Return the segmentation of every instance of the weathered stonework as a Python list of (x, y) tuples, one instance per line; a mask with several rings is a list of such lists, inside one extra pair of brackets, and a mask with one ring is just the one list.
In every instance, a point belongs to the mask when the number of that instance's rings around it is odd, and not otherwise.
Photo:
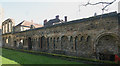
[[(59, 53), (68, 55), (73, 56), (84, 57), (91, 58), (95, 58), (99, 56), (97, 54), (101, 53), (106, 54), (116, 54), (120, 53), (120, 34), (119, 29), (120, 31), (119, 25), (120, 27), (120, 21), (118, 18), (119, 14), (115, 13), (117, 12), (113, 12), (111, 13), (105, 14), (93, 17), (77, 20), (72, 21), (59, 24), (58, 24), (51, 26), (38, 28), (27, 30), (26, 31), (9, 33), (2, 34), (3, 40), (3, 46), (7, 47), (24, 49), (29, 50), (41, 51), (45, 52), (54, 53)], [(9, 39), (8, 43), (6, 43), (6, 39)]]

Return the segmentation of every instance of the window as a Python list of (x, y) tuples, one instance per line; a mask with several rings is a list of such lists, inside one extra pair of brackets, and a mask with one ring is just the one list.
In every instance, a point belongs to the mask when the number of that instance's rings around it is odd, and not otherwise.
[(87, 42), (89, 42), (90, 38), (90, 36), (87, 37)]
[(6, 34), (7, 32), (7, 27), (8, 29), (7, 25), (7, 23), (5, 29), (6, 27)]
[(47, 47), (49, 50), (49, 38), (47, 38)]
[(78, 38), (76, 35), (75, 40), (75, 50), (77, 50)]
[(6, 43), (8, 43), (8, 39), (6, 39)]
[(23, 40), (20, 40), (21, 43), (23, 43)]
[(5, 28), (3, 24), (3, 29), (2, 30), (4, 35), (4, 28)]
[(52, 38), (50, 38), (50, 42), (52, 45)]
[(23, 31), (23, 27), (21, 25), (21, 31)]
[(55, 37), (53, 41), (54, 47), (55, 50)]
[(11, 32), (11, 22), (9, 22), (9, 32)]
[(80, 41), (83, 41), (83, 36), (82, 36)]
[(73, 49), (73, 37), (71, 35), (70, 40), (71, 49)]
[(57, 39), (57, 42), (59, 42), (59, 36)]

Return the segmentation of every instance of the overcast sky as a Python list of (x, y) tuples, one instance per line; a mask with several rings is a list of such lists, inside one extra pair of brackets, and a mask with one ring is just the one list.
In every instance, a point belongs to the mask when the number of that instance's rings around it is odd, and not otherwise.
[[(36, 23), (44, 25), (43, 24), (44, 19), (48, 19), (47, 20), (55, 18), (56, 15), (58, 15), (61, 17), (59, 18), (64, 20), (64, 16), (68, 16), (68, 19), (69, 21), (79, 19), (86, 18), (94, 15), (95, 11), (97, 14), (101, 14), (102, 12), (101, 10), (104, 5), (100, 5), (83, 7), (85, 6), (78, 6), (84, 4), (88, 2), (88, 0), (0, 0), (0, 5), (3, 9), (4, 11), (3, 15), (4, 14), (3, 20), (7, 20), (5, 19), (10, 18), (14, 19), (16, 24), (17, 24), (23, 21), (24, 20), (30, 21), (32, 20)], [(118, 11), (118, 1), (120, 1), (120, 0), (117, 0), (115, 3), (108, 7), (108, 11), (105, 11), (105, 13), (111, 12)], [(110, 2), (114, 0), (90, 0), (91, 3), (94, 3), (100, 1), (108, 1)]]

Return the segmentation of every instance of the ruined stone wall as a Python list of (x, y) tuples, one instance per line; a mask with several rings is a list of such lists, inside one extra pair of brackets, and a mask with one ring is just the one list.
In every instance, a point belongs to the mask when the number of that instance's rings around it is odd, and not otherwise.
[[(47, 52), (54, 53), (59, 53), (68, 55), (72, 55), (76, 56), (85, 57), (94, 58), (94, 54), (97, 53), (102, 53), (102, 50), (104, 54), (106, 51), (113, 52), (112, 54), (114, 54), (118, 53), (118, 45), (120, 45), (119, 42), (118, 25), (118, 17), (116, 13), (112, 14), (103, 16), (95, 17), (88, 18), (80, 20), (76, 20), (60, 24), (54, 25), (54, 26), (38, 28), (25, 31), (17, 33), (15, 33), (12, 35), (13, 39), (13, 42), (12, 42), (14, 46), (13, 47), (19, 48), (19, 44), (21, 44), (23, 46), (22, 49), (27, 49), (31, 50)], [(7, 36), (9, 35), (5, 35), (4, 38)], [(18, 46), (15, 45), (17, 44)], [(114, 41), (113, 39), (114, 37)], [(109, 42), (110, 41), (112, 42)]]

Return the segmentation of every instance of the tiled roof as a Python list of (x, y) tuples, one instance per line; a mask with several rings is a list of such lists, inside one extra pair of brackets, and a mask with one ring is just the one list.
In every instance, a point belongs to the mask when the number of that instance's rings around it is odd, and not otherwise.
[(23, 21), (16, 26), (22, 25), (25, 26), (29, 26), (34, 25), (36, 27), (34, 28), (42, 27), (42, 25), (33, 23), (34, 22), (30, 22), (25, 20)]
[(35, 24), (32, 24), (36, 27), (35, 28), (43, 27), (43, 25), (33, 23)]
[[(46, 27), (42, 27), (29, 30), (24, 31), (20, 31), (23, 32), (35, 30), (48, 28), (53, 27), (64, 25), (66, 25), (70, 24), (83, 22), (97, 19), (100, 19), (102, 15), (102, 18), (111, 17), (115, 17), (113, 16), (117, 17), (118, 15), (119, 14), (115, 11), (116, 12), (112, 12), (105, 14), (99, 15), (87, 18), (80, 19), (74, 20), (67, 22), (54, 25), (53, 25)], [(15, 33), (17, 33), (16, 31)]]

